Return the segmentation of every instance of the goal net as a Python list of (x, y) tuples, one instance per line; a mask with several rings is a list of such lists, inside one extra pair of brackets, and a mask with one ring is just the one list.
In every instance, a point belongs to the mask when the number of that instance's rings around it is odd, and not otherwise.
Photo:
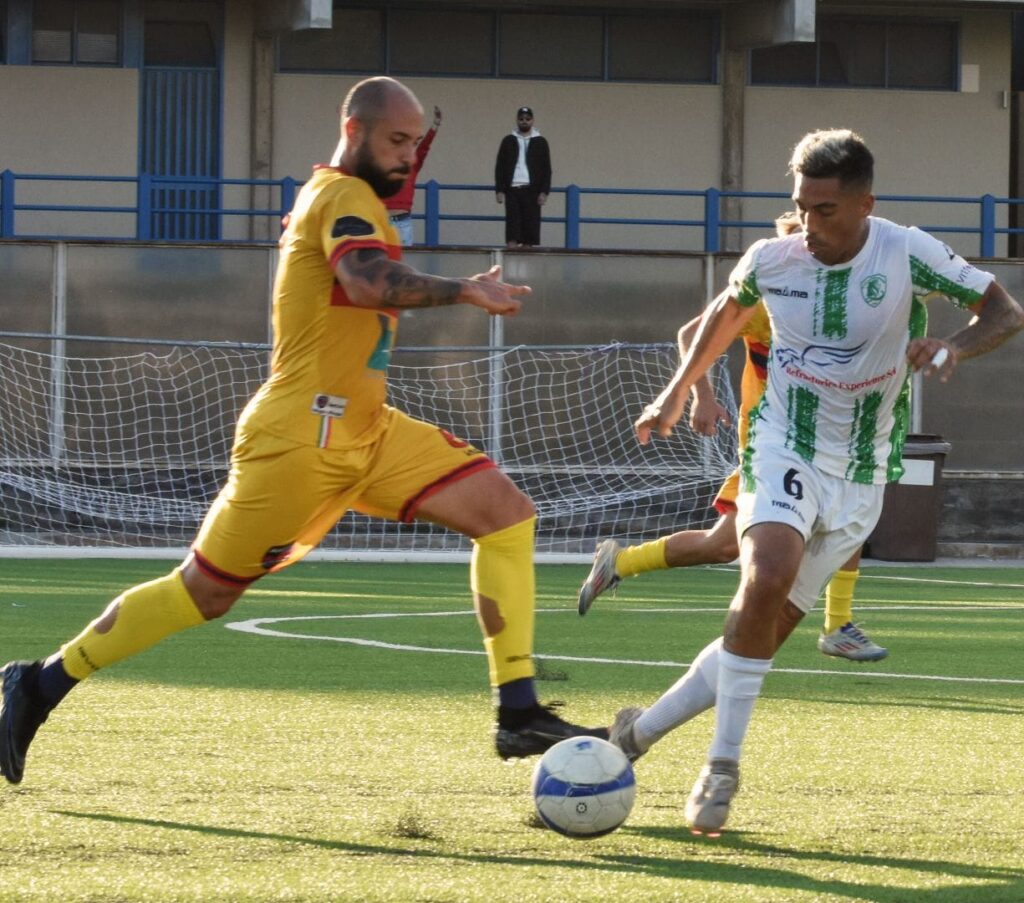
[[(204, 514), (225, 477), (234, 424), (244, 404), (267, 375), (267, 348), (192, 344), (107, 358), (64, 357), (0, 343), (0, 549), (70, 550), (73, 555), (92, 549), (183, 552), (193, 538)], [(707, 526), (716, 516), (709, 506), (720, 483), (735, 465), (735, 432), (721, 429), (715, 440), (697, 436), (681, 423), (671, 438), (640, 447), (631, 430), (636, 416), (670, 379), (678, 360), (674, 345), (612, 345), (564, 350), (536, 346), (468, 353), (430, 351), (430, 363), (415, 365), (426, 353), (397, 351), (389, 372), (390, 402), (412, 416), (435, 423), (487, 451), (533, 500), (538, 510), (538, 554), (587, 556), (602, 537), (636, 542), (679, 529)], [(405, 525), (348, 513), (327, 537), (320, 548), (353, 557), (468, 551), (467, 539), (430, 523)], [(711, 373), (720, 402), (735, 416), (733, 395), (723, 359)]]

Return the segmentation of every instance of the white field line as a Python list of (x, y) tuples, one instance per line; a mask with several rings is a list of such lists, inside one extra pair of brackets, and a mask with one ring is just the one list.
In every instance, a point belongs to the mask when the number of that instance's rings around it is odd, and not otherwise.
[[(392, 651), (466, 655), (485, 655), (484, 650), (421, 646), (358, 638), (294, 633), (263, 626), (286, 622), (338, 620), (377, 620), (414, 617), (445, 617), (474, 615), (472, 611), (440, 611), (407, 613), (390, 612), (337, 615), (300, 616), (261, 618), (226, 623), (224, 627), (240, 632), (269, 637), (334, 642), (358, 646), (384, 649)], [(1014, 685), (1024, 686), (1024, 679), (968, 677), (941, 675), (904, 674), (863, 670), (846, 670), (840, 671), (820, 669), (774, 668), (772, 673), (807, 674), (846, 677), (862, 677), (958, 683)], [(602, 664), (629, 665), (648, 667), (686, 669), (691, 663), (682, 662), (558, 655), (538, 653), (538, 657), (550, 661)], [(552, 610), (538, 609), (538, 613), (548, 613)], [(718, 612), (720, 608), (702, 610)]]
[[(858, 580), (872, 580), (936, 584), (953, 586), (976, 587), (988, 587), (1014, 589), (1024, 589), (1024, 584), (1012, 583), (964, 580), (948, 578), (930, 578), (918, 576), (904, 576), (870, 573), (866, 573), (862, 571)], [(734, 565), (726, 566), (707, 566), (707, 570), (712, 570), (739, 574), (739, 567)], [(874, 567), (870, 563), (864, 567)], [(957, 565), (951, 565), (954, 569)]]

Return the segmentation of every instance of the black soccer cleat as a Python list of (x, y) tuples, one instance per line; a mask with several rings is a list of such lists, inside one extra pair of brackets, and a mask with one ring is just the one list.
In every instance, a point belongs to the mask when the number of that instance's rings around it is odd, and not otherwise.
[(2, 698), (0, 702), (0, 773), (12, 784), (20, 783), (23, 776), (27, 751), (39, 727), (45, 722), (52, 707), (39, 702), (29, 688), (40, 666), (39, 661), (13, 661), (6, 664), (0, 673), (2, 677)]
[(495, 745), (498, 755), (503, 759), (521, 758), (541, 754), (557, 743), (570, 737), (589, 736), (607, 740), (609, 735), (607, 727), (589, 728), (570, 723), (557, 716), (553, 711), (561, 702), (543, 706), (538, 704), (522, 712), (516, 712), (512, 724), (496, 724), (494, 733)]

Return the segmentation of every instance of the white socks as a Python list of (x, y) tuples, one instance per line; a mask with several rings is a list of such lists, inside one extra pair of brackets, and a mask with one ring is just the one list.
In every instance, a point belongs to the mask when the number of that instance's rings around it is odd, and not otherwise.
[(759, 694), (765, 677), (772, 665), (772, 660), (747, 658), (730, 653), (724, 649), (719, 652), (719, 679), (716, 703), (716, 728), (708, 759), (723, 758), (739, 761), (740, 749), (748, 727), (755, 702)]
[(670, 731), (712, 707), (716, 707), (716, 730), (708, 758), (739, 759), (741, 745), (765, 676), (771, 668), (772, 660), (744, 658), (721, 649), (723, 640), (720, 636), (700, 652), (686, 673), (637, 719), (633, 728), (636, 741), (642, 749), (646, 749)]
[(719, 637), (702, 650), (695, 659), (687, 672), (652, 705), (634, 724), (634, 735), (644, 749), (675, 728), (715, 705), (719, 671), (719, 656), (723, 639)]

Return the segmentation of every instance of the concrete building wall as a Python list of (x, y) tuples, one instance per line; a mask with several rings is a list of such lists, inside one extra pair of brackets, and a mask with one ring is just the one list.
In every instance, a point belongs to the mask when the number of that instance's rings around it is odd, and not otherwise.
[[(545, 211), (544, 243), (558, 247), (564, 243), (564, 187), (698, 190), (721, 185), (723, 101), (721, 86), (456, 78), (409, 78), (428, 112), (436, 103), (444, 110), (444, 124), (421, 178), (485, 188), (444, 194), (442, 214), (486, 218), (475, 222), (442, 221), (441, 243), (501, 245), (503, 212), (490, 192), (497, 143), (513, 127), (515, 109), (525, 103), (535, 108), (538, 128), (552, 143), (555, 191)], [(861, 132), (876, 151), (878, 193), (965, 196), (1008, 193), (1010, 161), (1010, 112), (1003, 103), (1010, 86), (1011, 12), (996, 8), (970, 9), (914, 4), (913, 15), (960, 21), (965, 91), (952, 92), (748, 87), (744, 93), (744, 189), (789, 193), (786, 163), (794, 142), (808, 129), (844, 124)], [(1, 121), (24, 126), (0, 129), (0, 167), (25, 172), (135, 176), (138, 152), (139, 70), (79, 67), (5, 66), (0, 84)], [(338, 136), (338, 105), (356, 78), (325, 75), (272, 74), (272, 176), (305, 179), (314, 163), (328, 159)], [(254, 4), (233, 1), (226, 6), (222, 91), (222, 172), (227, 179), (252, 177)], [(585, 247), (690, 251), (703, 248), (703, 231), (697, 226), (662, 227), (583, 223), (580, 236)], [(704, 215), (701, 198), (583, 194), (583, 217), (700, 221)], [(17, 233), (134, 234), (130, 215), (65, 215), (21, 213)], [(943, 206), (882, 202), (878, 214), (927, 226), (977, 227), (978, 206)], [(19, 200), (75, 199), (130, 205), (135, 201), (132, 186), (81, 185), (19, 187)], [(744, 202), (745, 220), (769, 220), (787, 202), (772, 199)], [(907, 6), (843, 5), (828, 10), (871, 15), (906, 14)], [(253, 236), (247, 217), (225, 217), (223, 236), (242, 239)], [(939, 234), (959, 251), (974, 255), (981, 251), (976, 235)], [(224, 206), (248, 208), (254, 196), (246, 186), (226, 188)], [(748, 228), (741, 238), (745, 244), (765, 232)], [(264, 227), (263, 235), (274, 235), (276, 215)]]
[[(222, 175), (228, 179), (247, 179), (252, 177), (251, 166), (252, 60), (253, 17), (251, 4), (228, 3), (226, 12), (222, 99)], [(247, 217), (229, 217), (222, 224), (222, 235), (228, 239), (244, 239), (249, 237), (250, 223)], [(237, 209), (249, 207), (251, 192), (248, 186), (228, 186), (224, 192), (224, 206)]]
[[(503, 244), (502, 208), (496, 204), (492, 193), (494, 160), (500, 139), (514, 128), (517, 107), (528, 104), (535, 112), (536, 126), (551, 144), (554, 186), (672, 189), (710, 187), (719, 183), (720, 90), (713, 86), (608, 84), (544, 81), (406, 78), (429, 114), (435, 104), (443, 110), (444, 122), (420, 178), (447, 184), (487, 185), (489, 190), (445, 195), (445, 212), (495, 216), (494, 223), (443, 226), (442, 240), (454, 243)], [(338, 109), (344, 96), (357, 79), (315, 75), (277, 75), (274, 88), (274, 176), (305, 178), (314, 163), (328, 160), (339, 136)], [(590, 216), (693, 218), (703, 215), (698, 200), (655, 201), (643, 196), (584, 196), (583, 213)], [(625, 241), (621, 227), (584, 226), (583, 241), (589, 246), (622, 247)], [(679, 249), (688, 246), (683, 233), (651, 228), (647, 243), (650, 247)], [(545, 218), (564, 216), (564, 195), (556, 191), (545, 211)], [(545, 243), (561, 244), (561, 226), (547, 225), (543, 236)], [(631, 227), (630, 245), (636, 247), (636, 227)]]
[[(138, 70), (28, 66), (7, 66), (0, 68), (0, 168), (27, 174), (135, 176), (138, 161), (139, 77)], [(18, 182), (18, 204), (63, 204), (71, 194), (82, 203), (135, 206), (135, 183)], [(16, 223), (19, 234), (49, 234), (55, 227), (82, 237), (115, 232), (126, 237), (135, 235), (135, 217), (128, 214), (112, 214), (101, 221), (90, 215), (24, 211), (18, 213)]]
[[(447, 184), (491, 184), (495, 150), (502, 135), (513, 128), (515, 109), (524, 103), (534, 108), (537, 127), (551, 142), (555, 186), (702, 189), (721, 185), (722, 92), (719, 86), (612, 84), (546, 81), (422, 78), (407, 80), (428, 111), (437, 103), (445, 111), (444, 125), (421, 177)], [(744, 187), (747, 191), (789, 192), (786, 165), (793, 145), (807, 130), (844, 125), (862, 133), (878, 157), (876, 190), (881, 194), (967, 196), (1006, 195), (1009, 177), (1010, 115), (1002, 94), (1010, 89), (1010, 12), (986, 10), (965, 12), (928, 7), (914, 11), (920, 15), (961, 21), (964, 92), (773, 87), (748, 87), (745, 92)], [(337, 107), (356, 78), (277, 74), (274, 86), (274, 175), (304, 178), (313, 163), (326, 160), (337, 139)], [(692, 228), (583, 225), (584, 246), (699, 250), (703, 233)], [(699, 200), (583, 195), (583, 216), (694, 219), (704, 215)], [(442, 225), (443, 242), (501, 244), (500, 211), (489, 194), (445, 195), (445, 212), (495, 216), (495, 222)], [(979, 208), (888, 202), (877, 213), (908, 223), (977, 227)], [(744, 219), (771, 219), (786, 201), (746, 201)], [(963, 253), (978, 254), (978, 237), (951, 233), (941, 236)], [(564, 215), (564, 196), (556, 192), (544, 214), (549, 220)], [(561, 225), (548, 224), (543, 242), (561, 245)], [(899, 11), (885, 7), (850, 8), (846, 11), (882, 15)], [(764, 233), (748, 229), (743, 238), (747, 243)]]
[[(907, 90), (750, 87), (746, 91), (744, 172), (746, 190), (789, 191), (792, 185), (785, 172), (794, 143), (809, 130), (846, 126), (862, 134), (876, 156), (875, 192), (882, 195), (1007, 196), (1009, 183), (1010, 115), (1002, 95), (1010, 89), (1010, 13), (986, 10), (961, 14), (938, 8), (921, 10), (920, 15), (959, 19), (962, 24), (962, 66), (978, 67), (978, 90), (955, 93)], [(876, 209), (877, 214), (909, 224), (978, 226), (979, 208), (881, 202)], [(963, 254), (977, 254), (979, 250), (976, 236), (939, 235)], [(747, 215), (761, 216), (774, 210), (774, 202), (748, 203)], [(997, 253), (1006, 253), (1004, 240), (997, 247)]]

